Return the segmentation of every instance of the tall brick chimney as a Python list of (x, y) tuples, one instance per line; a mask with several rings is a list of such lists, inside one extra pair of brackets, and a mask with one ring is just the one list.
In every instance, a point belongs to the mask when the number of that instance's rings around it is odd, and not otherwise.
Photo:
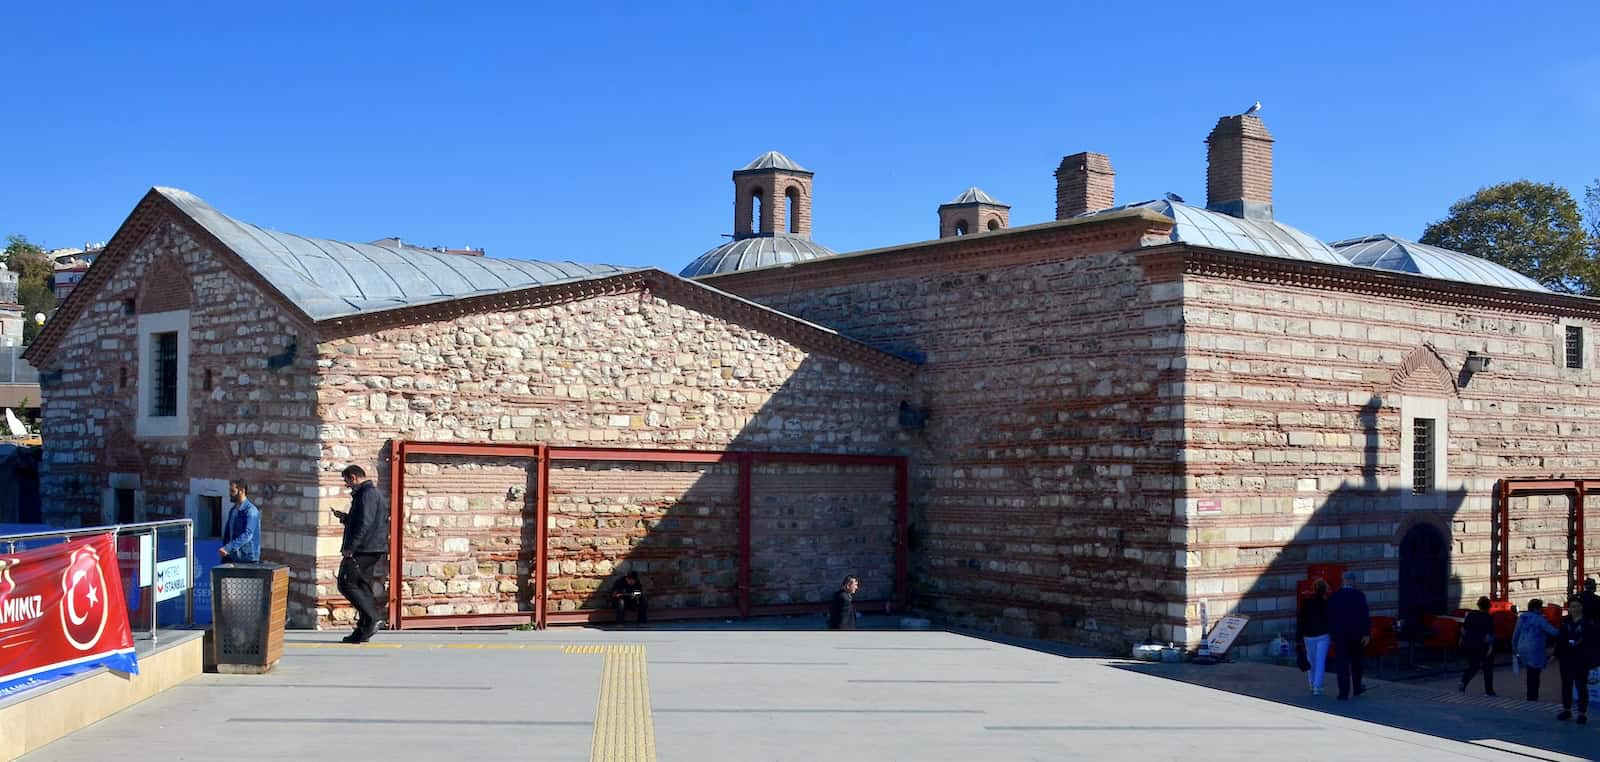
[(1099, 153), (1083, 152), (1064, 157), (1055, 174), (1057, 181), (1057, 201), (1056, 220), (1063, 220), (1088, 212), (1109, 208), (1114, 205), (1114, 183), (1115, 173), (1107, 156)]
[(1208, 137), (1207, 208), (1241, 218), (1272, 219), (1273, 139), (1259, 116), (1255, 114), (1222, 116)]

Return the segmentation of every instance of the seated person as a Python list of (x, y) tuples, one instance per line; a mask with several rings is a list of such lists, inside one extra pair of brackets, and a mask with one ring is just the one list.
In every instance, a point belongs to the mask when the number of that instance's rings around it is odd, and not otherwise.
[(636, 573), (629, 570), (622, 579), (614, 585), (612, 591), (618, 624), (623, 624), (625, 610), (631, 606), (638, 611), (638, 623), (642, 625), (646, 623), (647, 615), (647, 604), (642, 585)]

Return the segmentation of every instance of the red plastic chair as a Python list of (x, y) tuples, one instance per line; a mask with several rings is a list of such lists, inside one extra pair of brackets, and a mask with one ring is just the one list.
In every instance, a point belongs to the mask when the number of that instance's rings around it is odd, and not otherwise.
[(1400, 646), (1396, 625), (1397, 621), (1395, 617), (1381, 616), (1373, 616), (1371, 620), (1371, 629), (1369, 642), (1364, 650), (1364, 655), (1378, 659), (1378, 666), (1381, 671), (1383, 657), (1389, 655), (1397, 653)]

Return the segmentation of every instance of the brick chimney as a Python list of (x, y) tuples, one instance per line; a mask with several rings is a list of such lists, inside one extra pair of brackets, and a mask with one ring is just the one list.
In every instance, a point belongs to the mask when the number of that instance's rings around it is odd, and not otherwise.
[(1099, 153), (1083, 152), (1064, 157), (1055, 174), (1057, 181), (1057, 199), (1056, 220), (1063, 220), (1085, 213), (1109, 208), (1114, 205), (1114, 183), (1115, 173), (1107, 156)]
[(1271, 219), (1273, 215), (1272, 202), (1273, 167), (1273, 139), (1259, 116), (1254, 114), (1222, 116), (1208, 137), (1207, 208), (1237, 217), (1255, 219)]

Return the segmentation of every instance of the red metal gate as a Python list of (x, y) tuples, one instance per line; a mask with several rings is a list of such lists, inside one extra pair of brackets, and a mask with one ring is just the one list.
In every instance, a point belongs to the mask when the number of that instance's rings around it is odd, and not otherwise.
[[(542, 444), (415, 442), (394, 439), (391, 443), (390, 504), (389, 623), (394, 628), (518, 625), (532, 623), (541, 628), (547, 625), (590, 621), (610, 612), (590, 610), (553, 613), (547, 611), (547, 573), (550, 464), (554, 461), (601, 461), (669, 463), (736, 463), (738, 467), (738, 526), (737, 607), (680, 609), (652, 612), (658, 618), (698, 618), (803, 613), (819, 610), (820, 604), (751, 605), (751, 556), (752, 474), (756, 465), (772, 463), (887, 466), (893, 469), (895, 488), (895, 569), (893, 601), (861, 601), (860, 608), (882, 605), (900, 612), (907, 607), (909, 590), (909, 489), (908, 458), (901, 456), (663, 449), (549, 447)], [(403, 563), (405, 468), (407, 457), (423, 455), (527, 458), (535, 472), (535, 550), (533, 575), (533, 612), (405, 616), (401, 591)]]
[(1574, 581), (1580, 586), (1585, 576), (1585, 503), (1587, 494), (1600, 492), (1600, 480), (1588, 479), (1555, 479), (1511, 478), (1498, 481), (1493, 513), (1495, 566), (1496, 571), (1491, 580), (1490, 597), (1499, 600), (1509, 600), (1511, 572), (1510, 563), (1510, 499), (1519, 495), (1542, 495), (1562, 494), (1571, 495), (1572, 507), (1569, 515), (1568, 556), (1570, 565), (1569, 586)]

